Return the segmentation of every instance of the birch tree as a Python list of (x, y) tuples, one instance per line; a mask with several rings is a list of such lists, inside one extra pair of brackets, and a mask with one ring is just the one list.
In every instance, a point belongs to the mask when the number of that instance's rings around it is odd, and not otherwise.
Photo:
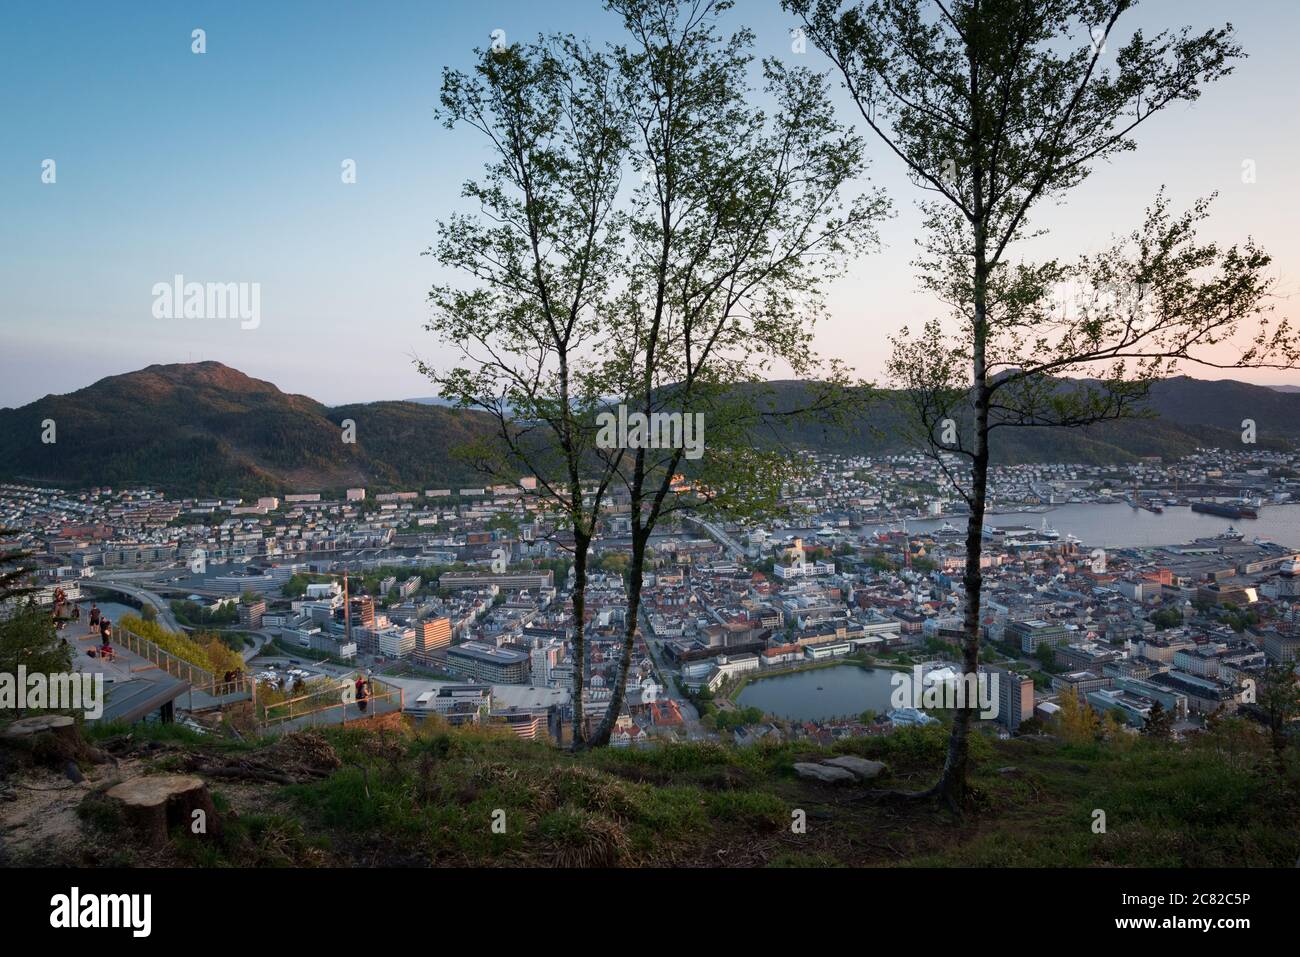
[(438, 224), (438, 241), (428, 252), (462, 281), (434, 286), (429, 295), (433, 316), (427, 328), (458, 350), (462, 364), (446, 369), (421, 361), (418, 367), (458, 406), (487, 412), (495, 425), (489, 438), (456, 450), (495, 481), (518, 484), (521, 477), (535, 476), (539, 507), (573, 537), (574, 682), (574, 744), (584, 745), (583, 697), (586, 656), (584, 625), (588, 556), (622, 452), (596, 448), (594, 416), (614, 388), (592, 350), (606, 339), (624, 232), (617, 201), (628, 149), (628, 127), (621, 115), (620, 79), (610, 58), (567, 35), (480, 51), (473, 74), (447, 69), (443, 75), (440, 118), (449, 129), (466, 128), (486, 143), (490, 154), (481, 179), (464, 184), (463, 195), (478, 209), (453, 215)]
[(824, 77), (771, 59), (755, 64), (750, 30), (724, 31), (723, 17), (733, 4), (724, 0), (614, 0), (606, 6), (621, 17), (628, 40), (613, 51), (625, 89), (632, 161), (641, 177), (629, 204), (629, 242), (613, 337), (605, 359), (623, 405), (647, 417), (669, 412), (701, 417), (707, 434), (702, 456), (690, 461), (684, 447), (629, 447), (617, 473), (630, 498), (631, 544), (625, 629), (610, 706), (591, 743), (604, 745), (621, 708), (637, 631), (647, 548), (654, 529), (670, 514), (685, 509), (717, 515), (747, 515), (778, 502), (783, 482), (805, 463), (786, 451), (757, 446), (753, 434), (774, 414), (760, 383), (775, 372), (819, 380), (807, 400), (789, 414), (811, 415), (848, 409), (852, 383), (844, 367), (816, 359), (812, 339), (826, 282), (839, 273), (848, 257), (870, 247), (888, 204), (877, 190), (859, 190), (865, 169), (864, 142), (835, 118)]
[[(1228, 247), (1199, 239), (1197, 229), (1209, 215), (1210, 199), (1196, 199), (1180, 212), (1161, 190), (1132, 230), (1101, 251), (1071, 260), (1030, 258), (1025, 248), (1039, 233), (1031, 214), (1045, 203), (1060, 203), (1098, 166), (1136, 149), (1135, 132), (1154, 116), (1196, 100), (1206, 86), (1227, 77), (1243, 56), (1230, 27), (1123, 32), (1120, 20), (1137, 5), (1133, 0), (869, 0), (783, 0), (783, 7), (798, 17), (809, 39), (831, 60), (860, 120), (904, 167), (920, 192), (925, 235), (918, 264), (922, 285), (947, 312), (897, 336), (889, 371), (911, 406), (918, 434), (967, 503), (963, 672), (979, 671), (983, 537), (991, 434), (1013, 427), (1077, 427), (1138, 415), (1152, 383), (1187, 366), (1294, 368), (1298, 344), (1288, 323), (1271, 318), (1269, 257), (1249, 239)], [(939, 797), (956, 810), (966, 806), (972, 708), (956, 714), (941, 777), (919, 796)], [(954, 444), (944, 442), (950, 420), (965, 425)]]

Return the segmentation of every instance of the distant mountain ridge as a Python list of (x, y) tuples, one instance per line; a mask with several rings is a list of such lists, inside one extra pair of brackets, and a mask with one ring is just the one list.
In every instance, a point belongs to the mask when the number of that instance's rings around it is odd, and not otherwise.
[(422, 405), (431, 405), (445, 407), (454, 407), (455, 403), (453, 401), (437, 396), (427, 396), (425, 397), (417, 397), (405, 399), (404, 401)]
[[(1300, 394), (1229, 380), (1199, 380), (1181, 376), (1154, 383), (1146, 407), (1155, 417), (1101, 423), (1084, 429), (1013, 427), (995, 429), (990, 442), (993, 463), (1065, 462), (1091, 464), (1125, 463), (1153, 455), (1176, 459), (1201, 447), (1242, 448), (1243, 421), (1249, 419), (1255, 423), (1256, 448), (1281, 451), (1300, 447)], [(845, 427), (820, 424), (803, 419), (778, 420), (771, 430), (764, 430), (755, 441), (847, 454), (891, 454), (908, 449), (900, 440), (906, 419), (897, 394), (886, 393), (863, 420)], [(808, 406), (807, 385), (794, 379), (764, 384), (769, 408), (779, 411)]]
[[(214, 361), (156, 366), (104, 379), (67, 395), (50, 395), (17, 409), (0, 409), (0, 475), (7, 479), (63, 486), (148, 485), (183, 494), (259, 494), (340, 489), (351, 486), (393, 487), (419, 485), (482, 484), (482, 477), (449, 455), (450, 448), (491, 432), (492, 421), (484, 414), (405, 402), (380, 402), (328, 407), (308, 397), (281, 392), (277, 387)], [(55, 442), (41, 442), (43, 421), (55, 422)], [(355, 444), (344, 443), (343, 422), (355, 422)]]
[[(330, 407), (212, 361), (156, 366), (104, 379), (67, 395), (50, 395), (16, 409), (0, 409), (0, 479), (66, 487), (146, 485), (188, 495), (240, 495), (339, 490), (351, 486), (410, 489), (484, 484), (484, 476), (453, 456), (456, 447), (494, 435), (493, 420), (486, 414), (419, 400), (362, 403)], [(995, 434), (993, 458), (1000, 463), (1062, 461), (1089, 463), (1123, 462), (1150, 455), (1177, 457), (1202, 446), (1241, 447), (1242, 419), (1255, 421), (1260, 449), (1289, 449), (1300, 443), (1300, 393), (1226, 380), (1212, 381), (1178, 377), (1155, 384), (1149, 406), (1160, 418), (1101, 424), (1086, 430), (1000, 429)], [(862, 419), (843, 428), (786, 419), (755, 436), (755, 442), (823, 452), (874, 455), (909, 451), (900, 437), (901, 413), (887, 396)], [(766, 383), (772, 408), (787, 409), (802, 405), (809, 386), (797, 380)], [(356, 444), (343, 443), (343, 422), (354, 421)], [(45, 421), (54, 421), (55, 442), (42, 442)]]

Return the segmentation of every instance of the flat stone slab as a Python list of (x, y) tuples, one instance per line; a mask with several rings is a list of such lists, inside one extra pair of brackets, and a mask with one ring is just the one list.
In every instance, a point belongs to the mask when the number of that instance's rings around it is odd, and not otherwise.
[(871, 760), (849, 755), (842, 755), (822, 762), (823, 765), (847, 770), (857, 779), (861, 781), (870, 781), (880, 776), (886, 770), (886, 765), (882, 762)]
[(793, 766), (797, 774), (803, 778), (830, 784), (849, 783), (854, 783), (857, 779), (851, 771), (842, 768), (807, 762), (797, 762)]

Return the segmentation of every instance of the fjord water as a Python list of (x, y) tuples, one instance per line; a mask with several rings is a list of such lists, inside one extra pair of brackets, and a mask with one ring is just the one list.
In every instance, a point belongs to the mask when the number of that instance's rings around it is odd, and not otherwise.
[[(1231, 519), (1194, 512), (1188, 506), (1168, 506), (1161, 515), (1119, 503), (1115, 504), (1071, 504), (1055, 506), (1043, 513), (1006, 513), (986, 516), (986, 524), (997, 526), (1026, 525), (1038, 527), (1044, 519), (1062, 535), (1074, 534), (1089, 546), (1116, 548), (1186, 543), (1197, 538), (1212, 537), (1224, 532), (1231, 526), (1244, 535), (1247, 542), (1258, 536), (1292, 548), (1300, 548), (1300, 504), (1266, 505), (1260, 508), (1258, 519)], [(908, 528), (916, 532), (937, 530), (945, 521), (941, 520), (908, 520)], [(964, 531), (964, 515), (947, 520)], [(865, 526), (867, 532), (890, 527), (886, 526)]]

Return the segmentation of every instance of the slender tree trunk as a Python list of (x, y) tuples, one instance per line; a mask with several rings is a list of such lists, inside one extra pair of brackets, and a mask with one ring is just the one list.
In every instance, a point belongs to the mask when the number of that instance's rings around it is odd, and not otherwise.
[[(972, 502), (968, 522), (966, 541), (964, 637), (963, 642), (963, 675), (978, 675), (981, 616), (982, 568), (982, 539), (986, 500), (988, 456), (986, 431), (988, 398), (984, 388), (980, 387), (976, 401), (976, 431), (972, 483)], [(966, 782), (969, 754), (969, 737), (975, 706), (966, 701), (956, 714), (941, 779), (936, 787), (937, 794), (953, 809), (960, 811), (966, 803)]]
[(574, 573), (574, 587), (572, 595), (575, 623), (573, 697), (573, 751), (581, 750), (586, 746), (583, 707), (583, 698), (585, 667), (585, 608), (586, 566), (590, 542), (590, 538), (575, 534)]
[(627, 676), (630, 672), (631, 660), (638, 623), (645, 549), (649, 536), (649, 529), (642, 532), (634, 532), (632, 556), (629, 573), (627, 613), (624, 640), (609, 708), (601, 724), (590, 741), (591, 747), (600, 747), (608, 745), (613, 726), (623, 705)]
[[(988, 438), (990, 391), (987, 381), (986, 343), (987, 337), (987, 271), (985, 237), (982, 226), (977, 219), (975, 241), (973, 351), (972, 385), (974, 392), (974, 430), (972, 454), (972, 481), (966, 541), (964, 638), (963, 643), (963, 679), (965, 687), (971, 688), (978, 679), (981, 614), (983, 528), (986, 506), (989, 455)], [(973, 702), (964, 702), (955, 717), (943, 770), (934, 792), (953, 810), (960, 814), (967, 805), (967, 777), (969, 762), (969, 736), (976, 708)], [(975, 197), (977, 213), (981, 211), (982, 199), (977, 170)]]

